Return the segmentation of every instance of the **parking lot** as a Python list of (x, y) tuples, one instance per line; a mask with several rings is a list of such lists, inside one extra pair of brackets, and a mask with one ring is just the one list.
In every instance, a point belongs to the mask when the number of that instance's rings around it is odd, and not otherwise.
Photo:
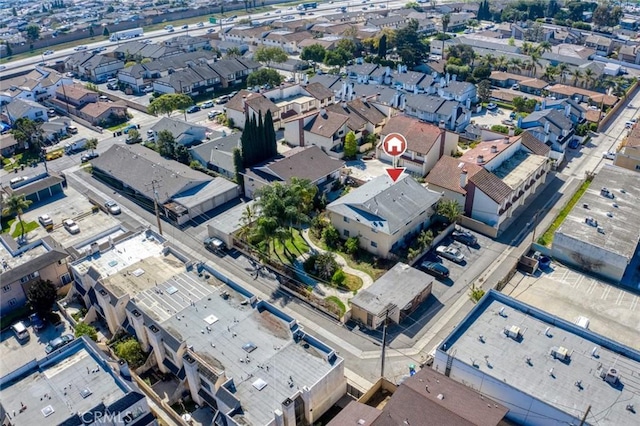
[(46, 355), (45, 348), (50, 341), (67, 333), (73, 334), (74, 332), (68, 323), (64, 320), (57, 326), (48, 323), (45, 328), (37, 332), (29, 324), (28, 320), (23, 321), (30, 332), (30, 339), (24, 343), (20, 343), (15, 336), (13, 332), (9, 329), (0, 334), (0, 339), (2, 347), (0, 354), (2, 358), (0, 365), (0, 377), (4, 376), (32, 360), (42, 358)]
[[(54, 230), (49, 233), (41, 225), (27, 235), (31, 239), (41, 238), (50, 235), (64, 247), (70, 247), (90, 237), (115, 227), (120, 224), (117, 218), (101, 211), (97, 213), (91, 213), (92, 205), (84, 195), (71, 188), (67, 187), (63, 195), (31, 208), (22, 217), (27, 222), (38, 221), (38, 216), (47, 214), (52, 218), (54, 225)], [(72, 235), (61, 225), (62, 221), (69, 218), (75, 220), (81, 230), (78, 234)]]
[(503, 291), (515, 298), (571, 322), (575, 322), (579, 315), (588, 318), (590, 322), (589, 329), (640, 351), (640, 342), (637, 331), (640, 327), (640, 296), (621, 288), (617, 287), (570, 269), (560, 264), (553, 262), (548, 270), (538, 272), (532, 276), (518, 272)]
[[(492, 241), (490, 238), (475, 232), (466, 230), (477, 238), (477, 244), (474, 246), (468, 246), (460, 242), (456, 241), (449, 235), (418, 261), (415, 266), (422, 270), (420, 266), (423, 262), (428, 261), (439, 263), (446, 267), (449, 271), (449, 277), (445, 279), (435, 278), (432, 293), (437, 298), (442, 298), (452, 285), (458, 281), (468, 268), (472, 264), (483, 254), (483, 248), (489, 245)], [(464, 262), (457, 263), (436, 254), (436, 248), (439, 246), (446, 246), (451, 245), (458, 248), (464, 256)], [(469, 283), (463, 283), (465, 286)]]

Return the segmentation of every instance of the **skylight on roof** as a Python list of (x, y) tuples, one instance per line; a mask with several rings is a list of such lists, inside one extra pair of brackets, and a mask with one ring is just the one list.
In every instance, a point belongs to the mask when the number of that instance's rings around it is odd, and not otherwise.
[(218, 321), (218, 318), (214, 315), (213, 314), (204, 318), (204, 321), (209, 325), (211, 325)]
[(88, 388), (85, 388), (80, 391), (80, 395), (85, 399), (91, 395), (92, 395), (92, 391)]
[(257, 380), (253, 382), (252, 386), (258, 390), (260, 391), (266, 387), (267, 386), (267, 382), (260, 378), (257, 379)]
[(50, 405), (47, 406), (41, 409), (41, 411), (44, 417), (48, 417), (49, 416), (55, 412), (54, 408)]

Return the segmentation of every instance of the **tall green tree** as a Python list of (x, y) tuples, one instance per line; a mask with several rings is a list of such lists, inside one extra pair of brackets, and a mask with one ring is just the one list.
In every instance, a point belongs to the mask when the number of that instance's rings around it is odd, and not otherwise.
[(277, 71), (273, 69), (267, 68), (262, 68), (255, 71), (250, 74), (247, 79), (247, 86), (261, 86), (267, 84), (269, 84), (274, 87), (280, 85), (283, 80), (283, 76)]
[(24, 238), (24, 224), (22, 220), (22, 215), (26, 209), (28, 209), (32, 202), (31, 200), (26, 199), (24, 194), (18, 194), (14, 193), (8, 197), (5, 201), (4, 209), (6, 214), (11, 215), (15, 215), (17, 218), (21, 227), (21, 232), (20, 239), (23, 240)]
[(263, 63), (269, 68), (273, 63), (281, 63), (287, 61), (288, 57), (287, 53), (283, 49), (279, 47), (259, 46), (254, 53), (254, 60)]
[(356, 137), (353, 131), (351, 131), (346, 134), (344, 145), (344, 155), (345, 159), (353, 159), (356, 157), (358, 148), (357, 149), (357, 144)]
[(243, 175), (244, 169), (243, 163), (242, 154), (240, 149), (236, 147), (233, 151), (233, 158), (235, 173), (235, 179), (236, 183), (240, 186), (243, 194), (244, 192), (244, 179)]
[(441, 21), (444, 34), (445, 33), (447, 32), (451, 19), (451, 15), (447, 13), (443, 15)]
[(53, 304), (56, 301), (57, 293), (55, 286), (50, 280), (39, 280), (30, 286), (27, 292), (27, 299), (32, 309), (42, 317), (46, 317), (51, 312)]
[(175, 157), (176, 146), (176, 142), (174, 137), (172, 133), (168, 130), (161, 130), (157, 135), (157, 146), (159, 154), (166, 157), (173, 158)]
[(268, 110), (265, 116), (263, 133), (266, 137), (265, 138), (265, 149), (269, 154), (269, 158), (273, 157), (277, 155), (277, 143), (275, 131), (272, 114), (270, 110)]
[(479, 99), (481, 103), (485, 103), (489, 101), (491, 96), (491, 82), (488, 80), (483, 80), (478, 84), (477, 89), (477, 94)]
[(382, 59), (386, 58), (387, 50), (387, 38), (386, 34), (383, 34), (380, 38), (378, 42), (378, 52), (377, 54), (378, 58)]
[(107, 27), (104, 27), (103, 32), (103, 36), (105, 37), (109, 37), (110, 33)]
[(233, 58), (242, 56), (242, 54), (239, 48), (234, 46), (227, 49), (226, 52), (225, 56), (228, 58)]
[(87, 140), (85, 147), (93, 153), (94, 151), (97, 147), (99, 142), (97, 138), (91, 138)]
[(131, 337), (116, 344), (115, 348), (115, 352), (117, 356), (127, 362), (131, 368), (136, 368), (143, 364), (145, 360), (144, 353), (140, 344), (135, 338)]
[(40, 35), (40, 28), (38, 25), (32, 24), (26, 27), (25, 31), (26, 39), (32, 43), (39, 39)]
[(436, 213), (441, 216), (445, 218), (449, 223), (456, 223), (459, 219), (463, 212), (461, 207), (459, 203), (455, 200), (447, 199), (441, 199), (436, 206)]

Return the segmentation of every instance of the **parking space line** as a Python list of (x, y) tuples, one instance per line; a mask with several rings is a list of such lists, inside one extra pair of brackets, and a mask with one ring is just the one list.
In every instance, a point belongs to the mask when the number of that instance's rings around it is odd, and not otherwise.
[(564, 281), (569, 274), (570, 272), (570, 270), (566, 269), (563, 274), (561, 280)]
[(586, 292), (589, 295), (593, 293), (598, 283), (595, 280), (591, 279), (590, 278), (591, 283), (588, 288)]
[(584, 275), (580, 275), (578, 279), (573, 287), (573, 288), (578, 289), (584, 280)]
[(630, 306), (630, 310), (634, 311), (636, 308), (638, 304), (639, 297), (638, 296), (634, 296), (631, 302)]
[(606, 300), (611, 290), (611, 286), (607, 285), (606, 284), (601, 297), (602, 300)]
[(621, 290), (619, 290), (619, 294), (617, 299), (616, 301), (616, 305), (621, 305), (623, 301), (625, 294), (625, 292)]

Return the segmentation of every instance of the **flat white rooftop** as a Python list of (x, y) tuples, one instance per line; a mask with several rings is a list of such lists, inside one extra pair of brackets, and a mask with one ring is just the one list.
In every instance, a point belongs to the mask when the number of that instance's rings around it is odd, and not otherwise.
[(547, 158), (543, 156), (526, 153), (525, 151), (520, 150), (509, 159), (505, 161), (496, 169), (492, 172), (497, 176), (503, 180), (503, 182), (513, 189), (517, 189), (524, 183), (529, 180), (542, 165), (547, 162)]

